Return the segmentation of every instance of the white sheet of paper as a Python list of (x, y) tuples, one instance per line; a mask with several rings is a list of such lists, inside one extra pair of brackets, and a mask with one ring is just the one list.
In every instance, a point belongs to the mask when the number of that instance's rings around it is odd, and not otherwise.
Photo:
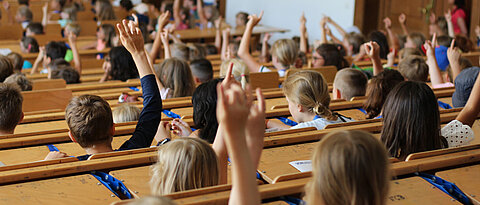
[(5, 56), (11, 53), (12, 51), (8, 48), (1, 48), (0, 50), (0, 54)]
[(312, 171), (312, 167), (311, 160), (298, 160), (300, 161), (294, 161), (288, 163), (299, 171), (302, 172), (307, 172)]

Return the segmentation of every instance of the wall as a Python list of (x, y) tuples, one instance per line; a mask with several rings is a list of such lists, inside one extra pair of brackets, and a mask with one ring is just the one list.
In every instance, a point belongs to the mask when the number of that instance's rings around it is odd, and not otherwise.
[[(291, 38), (292, 36), (299, 35), (299, 19), (303, 10), (307, 19), (307, 27), (311, 43), (316, 39), (320, 39), (320, 34), (319, 23), (323, 15), (329, 16), (344, 28), (347, 28), (353, 25), (355, 5), (355, 0), (226, 0), (226, 22), (233, 26), (235, 25), (235, 16), (237, 12), (242, 11), (249, 13), (255, 13), (259, 14), (262, 9), (265, 11), (264, 16), (260, 24), (288, 29), (291, 31), (283, 34), (278, 33), (272, 36), (273, 40), (281, 38)], [(336, 31), (332, 28), (335, 34)]]

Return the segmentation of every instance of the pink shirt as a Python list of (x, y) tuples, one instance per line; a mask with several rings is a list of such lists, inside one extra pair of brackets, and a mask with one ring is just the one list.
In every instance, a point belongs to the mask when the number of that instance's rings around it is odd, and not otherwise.
[(457, 22), (459, 18), (463, 18), (464, 21), (466, 21), (466, 15), (464, 10), (462, 9), (454, 9), (456, 10), (452, 11), (452, 22), (455, 34), (460, 34), (461, 32), (461, 30)]

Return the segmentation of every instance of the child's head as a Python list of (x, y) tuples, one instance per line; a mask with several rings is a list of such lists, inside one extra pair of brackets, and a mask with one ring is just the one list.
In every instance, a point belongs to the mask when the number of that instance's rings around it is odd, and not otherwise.
[(298, 49), (296, 44), (293, 40), (289, 39), (279, 39), (273, 44), (271, 49), (272, 61), (273, 65), (277, 68), (287, 69), (294, 66), (296, 60), (298, 56)]
[(193, 113), (193, 119), (196, 127), (199, 131), (198, 136), (208, 142), (213, 143), (215, 139), (218, 127), (218, 122), (216, 116), (217, 94), (217, 85), (222, 81), (219, 79), (214, 79), (198, 86), (195, 90), (192, 97)]
[(108, 103), (101, 97), (93, 95), (81, 95), (83, 96), (74, 97), (70, 102), (66, 109), (65, 119), (70, 130), (69, 134), (73, 141), (77, 142), (81, 147), (86, 148), (92, 147), (96, 145), (110, 145), (114, 131), (112, 112)]
[(22, 91), (31, 91), (32, 89), (32, 83), (24, 74), (18, 73), (14, 73), (5, 79), (4, 83), (9, 84), (16, 84), (21, 90)]
[(4, 134), (13, 134), (14, 130), (17, 125), (23, 118), (22, 105), (23, 101), (23, 97), (18, 86), (12, 84), (0, 83), (0, 132)]
[(455, 38), (455, 46), (459, 48), (462, 51), (466, 53), (469, 52), (474, 51), (474, 45), (472, 41), (468, 38), (462, 35), (456, 35)]
[(21, 41), (20, 42), (21, 51), (24, 53), (38, 53), (39, 51), (39, 47), (38, 43), (35, 38), (31, 37), (22, 37)]
[[(437, 20), (437, 24), (439, 29), (439, 33), (440, 37), (442, 35), (448, 35), (448, 26), (446, 18), (442, 16), (439, 16)], [(430, 34), (433, 35), (433, 34), (434, 33)]]
[(80, 75), (77, 70), (76, 70), (70, 66), (62, 65), (56, 69), (51, 71), (51, 79), (64, 79), (67, 85), (68, 84), (73, 84), (80, 83)]
[(66, 0), (52, 0), (51, 2), (50, 0), (50, 4), (49, 7), (55, 11), (61, 11), (65, 5), (66, 4)]
[(345, 59), (344, 59), (337, 46), (333, 44), (321, 44), (315, 51), (312, 55), (312, 65), (314, 68), (318, 68), (324, 66), (336, 66), (337, 70), (341, 70), (347, 66), (347, 63)]
[(21, 72), (23, 67), (24, 61), (23, 57), (19, 54), (14, 52), (11, 53), (6, 56), (11, 60), (13, 67), (14, 72), (22, 73)]
[(390, 69), (385, 69), (384, 71), (373, 77), (368, 84), (366, 94), (367, 98), (364, 105), (364, 108), (367, 114), (366, 118), (371, 119), (377, 117), (381, 112), (382, 108), (387, 96), (394, 87), (405, 80), (401, 73), (396, 70)]
[(25, 22), (32, 21), (33, 17), (33, 13), (32, 12), (27, 6), (23, 5), (21, 6), (19, 6), (15, 17), (15, 20), (19, 23)]
[[(460, 57), (459, 62), (460, 67), (460, 71), (461, 71), (467, 68), (473, 67), (473, 65), (471, 61), (467, 58), (464, 57)], [(451, 67), (449, 64), (446, 69), (448, 80), (449, 82), (454, 83), (453, 74), (453, 72)]]
[(302, 68), (307, 65), (308, 65), (308, 61), (307, 56), (304, 52), (300, 51), (299, 50), (298, 56), (296, 60), (295, 67), (298, 68)]
[(38, 22), (30, 22), (26, 28), (25, 36), (29, 37), (30, 36), (39, 35), (44, 34), (44, 28), (42, 24)]
[(236, 25), (237, 27), (242, 26), (246, 26), (247, 22), (248, 22), (248, 18), (249, 14), (245, 12), (240, 12), (236, 14)]
[(289, 110), (293, 118), (298, 122), (306, 122), (306, 115), (311, 115), (313, 114), (328, 120), (336, 120), (337, 118), (329, 108), (330, 101), (330, 97), (327, 84), (323, 77), (320, 73), (313, 71), (301, 71), (287, 77), (283, 84), (283, 90), (289, 105)]
[(440, 116), (436, 97), (432, 90), (429, 86), (422, 82), (405, 81), (396, 86), (387, 97), (383, 109), (383, 126), (381, 138), (387, 149), (391, 157), (395, 157), (404, 160), (409, 154), (419, 152), (443, 148), (448, 146), (446, 140), (440, 134)]
[(133, 79), (139, 77), (138, 71), (135, 63), (129, 51), (122, 46), (117, 47), (113, 47), (109, 52), (109, 56), (105, 60), (105, 64), (111, 68), (109, 74), (113, 80), (118, 80), (125, 81), (129, 79)]
[(428, 66), (425, 61), (421, 56), (411, 55), (409, 56), (408, 56), (399, 63), (398, 68), (400, 72), (407, 80), (412, 81), (416, 81), (427, 82), (429, 73)]
[(165, 88), (169, 88), (173, 93), (172, 97), (181, 97), (190, 96), (194, 93), (195, 85), (190, 67), (187, 62), (176, 58), (171, 58), (169, 59), (165, 59), (160, 66), (160, 68), (155, 70), (159, 79)]
[(364, 204), (381, 205), (386, 204), (386, 196), (388, 195), (390, 179), (389, 163), (385, 147), (375, 138), (371, 134), (360, 131), (340, 131), (327, 134), (316, 146), (312, 159), (312, 169), (313, 179), (305, 186), (307, 203), (312, 204)]
[(95, 3), (94, 9), (97, 17), (97, 21), (114, 20), (116, 19), (115, 13), (114, 12), (113, 7), (110, 1), (108, 0), (97, 0)]
[(189, 62), (188, 61), (190, 60), (190, 51), (189, 47), (185, 44), (181, 43), (173, 43), (171, 46), (171, 56), (178, 59)]
[(358, 54), (363, 43), (365, 43), (365, 38), (362, 34), (353, 32), (351, 32), (346, 35), (343, 41), (343, 45), (346, 49), (352, 53), (352, 55)]
[(422, 45), (425, 43), (425, 37), (422, 33), (416, 32), (411, 32), (407, 37), (407, 39), (404, 46), (406, 48), (416, 48), (421, 50)]
[(406, 57), (411, 55), (422, 56), (422, 52), (419, 49), (415, 48), (404, 48), (399, 51), (399, 62), (404, 61), (402, 60), (406, 58)]
[(387, 59), (387, 56), (390, 51), (389, 49), (388, 41), (386, 35), (382, 32), (378, 31), (374, 31), (370, 33), (368, 37), (369, 37), (370, 41), (373, 41), (377, 43), (380, 47), (380, 58), (385, 59)]
[(121, 0), (120, 3), (120, 7), (124, 9), (126, 10), (124, 11), (128, 11), (127, 12), (132, 10), (134, 7), (134, 6), (131, 0)]
[(0, 82), (2, 82), (9, 76), (14, 73), (14, 70), (13, 65), (11, 61), (8, 57), (1, 55), (0, 56)]
[(188, 43), (187, 46), (189, 50), (189, 59), (190, 61), (200, 59), (204, 59), (206, 56), (206, 50), (205, 46), (204, 46), (200, 44), (196, 44)]
[(158, 197), (149, 196), (145, 196), (139, 199), (131, 200), (125, 205), (175, 205), (175, 204), (172, 200), (167, 197), (163, 197), (157, 196)]
[(350, 98), (361, 96), (365, 96), (368, 78), (362, 71), (355, 69), (350, 68), (346, 68), (341, 70), (337, 72), (333, 85), (333, 95), (334, 99), (344, 99), (348, 101), (352, 99)]
[(106, 47), (109, 48), (110, 48), (116, 45), (116, 43), (114, 42), (116, 35), (115, 28), (113, 25), (109, 24), (103, 24), (98, 28), (97, 33), (97, 39), (101, 39), (102, 40), (106, 43)]
[(69, 7), (64, 8), (60, 14), (60, 17), (65, 20), (76, 21), (77, 19), (77, 9), (73, 6)]
[(204, 83), (212, 79), (213, 79), (213, 67), (210, 61), (206, 59), (198, 59), (190, 62), (190, 66), (194, 79), (195, 83)]
[(152, 177), (150, 183), (152, 195), (159, 196), (169, 194), (176, 192), (207, 187), (214, 186), (219, 184), (219, 179), (218, 160), (214, 151), (208, 143), (200, 139), (194, 138), (178, 138), (160, 147), (158, 154), (158, 162), (152, 166)]
[(212, 21), (216, 20), (219, 16), (219, 12), (217, 8), (216, 7), (212, 5), (209, 5), (204, 7), (204, 11), (206, 19), (212, 22)]
[(446, 35), (441, 35), (437, 37), (437, 44), (441, 46), (450, 47), (450, 46), (452, 39), (450, 36)]
[(121, 123), (125, 122), (138, 121), (141, 111), (139, 108), (130, 104), (125, 103), (115, 108), (112, 113), (113, 115), (113, 122), (116, 123)]
[(234, 58), (233, 58), (223, 62), (222, 63), (220, 67), (220, 75), (221, 77), (225, 77), (229, 67), (232, 62), (233, 64), (232, 74), (236, 80), (242, 84), (242, 88), (244, 88), (244, 90), (246, 86), (249, 81), (249, 72), (250, 72), (247, 65), (241, 60)]
[(65, 57), (67, 50), (67, 48), (64, 42), (60, 42), (51, 41), (45, 46), (45, 50), (46, 54), (44, 57), (44, 63), (48, 64), (56, 59), (62, 59)]
[(80, 25), (77, 23), (68, 23), (65, 28), (65, 36), (69, 36), (70, 33), (72, 33), (76, 36), (79, 36), (81, 29)]

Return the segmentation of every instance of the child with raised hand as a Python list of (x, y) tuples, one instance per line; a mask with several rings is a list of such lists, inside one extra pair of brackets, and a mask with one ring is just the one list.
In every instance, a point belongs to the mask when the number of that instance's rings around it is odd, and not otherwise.
[[(141, 82), (144, 101), (143, 100), (144, 107), (141, 113), (135, 130), (131, 138), (122, 144), (117, 150), (126, 150), (149, 147), (154, 139), (157, 129), (161, 119), (162, 103), (156, 82), (153, 69), (149, 63), (147, 55), (144, 48), (144, 44), (142, 34), (140, 30), (132, 21), (128, 22), (124, 19), (122, 24), (116, 24), (120, 34), (120, 39), (125, 48), (131, 53), (137, 67)], [(97, 96), (91, 95), (83, 95), (78, 97), (73, 98), (66, 109), (66, 114), (65, 118), (69, 128), (69, 135), (73, 142), (77, 142), (86, 151), (86, 155), (76, 157), (81, 160), (87, 160), (90, 155), (100, 153), (115, 151), (112, 147), (111, 143), (115, 130), (111, 108), (105, 100)], [(66, 153), (52, 152), (45, 159), (51, 159), (66, 156)]]
[(437, 42), (436, 37), (437, 37), (436, 33), (434, 33), (432, 39), (432, 41), (428, 40), (425, 42), (424, 47), (426, 50), (427, 61), (426, 61), (428, 66), (430, 78), (432, 85), (433, 88), (449, 87), (453, 87), (454, 85), (453, 84), (449, 82), (445, 82), (441, 74), (441, 72), (437, 62), (436, 57), (435, 50)]
[(173, 7), (173, 15), (175, 23), (175, 26), (177, 30), (184, 30), (190, 28), (190, 11), (186, 8), (182, 8), (181, 1), (179, 0), (174, 0)]
[(109, 24), (104, 24), (100, 25), (96, 33), (97, 41), (90, 44), (88, 44), (82, 47), (82, 49), (96, 49), (97, 51), (101, 51), (106, 48), (109, 48), (114, 47), (118, 45), (118, 39), (115, 31), (115, 27), (113, 25)]
[(159, 50), (163, 42), (164, 36), (162, 39), (162, 32), (164, 29), (164, 28), (168, 23), (170, 17), (170, 13), (171, 12), (167, 11), (163, 13), (162, 13), (158, 19), (157, 22), (158, 28), (151, 51), (149, 55), (151, 60), (153, 61), (157, 58), (159, 54)]
[[(272, 62), (274, 66), (280, 77), (282, 77), (285, 75), (287, 68), (294, 67), (298, 54), (298, 49), (296, 44), (293, 40), (289, 39), (281, 39), (276, 41), (273, 45), (271, 49), (272, 58)], [(238, 56), (246, 63), (250, 70), (250, 72), (269, 72), (273, 70), (265, 67), (258, 63), (251, 55), (249, 51), (250, 40), (253, 28), (258, 24), (261, 19), (263, 15), (263, 10), (258, 17), (256, 14), (250, 16), (238, 50)]]
[(305, 15), (303, 11), (300, 20), (300, 51), (305, 53), (305, 54), (309, 53), (308, 46), (308, 35), (306, 25), (307, 18), (306, 20)]

